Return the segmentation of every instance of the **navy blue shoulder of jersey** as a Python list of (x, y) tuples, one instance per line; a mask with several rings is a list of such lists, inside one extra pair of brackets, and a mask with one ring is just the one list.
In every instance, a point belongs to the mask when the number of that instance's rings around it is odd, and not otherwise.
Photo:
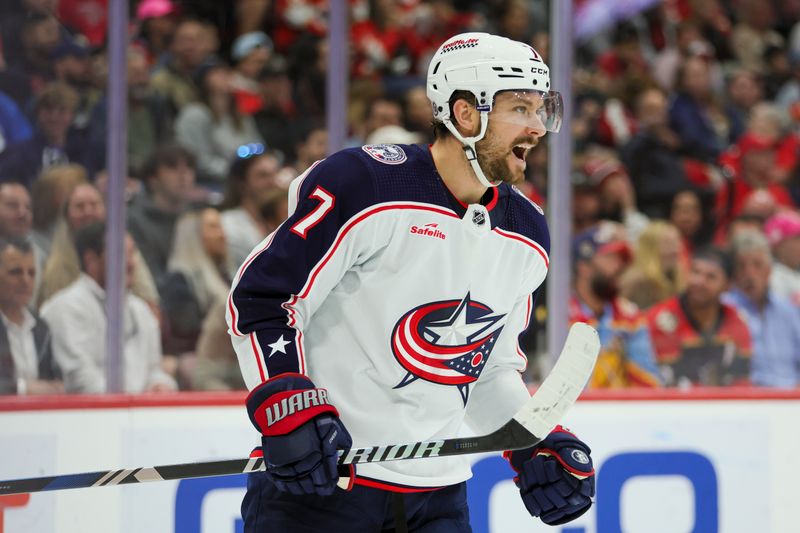
[(363, 161), (375, 183), (376, 203), (404, 201), (426, 203), (451, 208), (452, 203), (438, 175), (429, 150), (426, 146), (397, 144), (383, 144), (379, 145), (367, 145), (349, 150)]
[(334, 197), (333, 216), (326, 216), (324, 221), (328, 223), (333, 222), (344, 222), (355, 214), (368, 207), (376, 202), (375, 184), (367, 167), (358, 156), (354, 149), (347, 149), (335, 153), (317, 163), (309, 169), (297, 192), (297, 207), (290, 219), (306, 216), (308, 212), (303, 212), (304, 206), (313, 210), (317, 206), (315, 201), (308, 203), (309, 198), (314, 200), (313, 193), (318, 187), (326, 191)]
[(451, 201), (439, 178), (429, 151), (426, 147), (414, 145), (382, 144), (343, 149), (323, 160), (311, 170), (301, 186), (298, 199), (307, 198), (316, 187), (322, 187), (346, 203), (337, 206), (340, 223), (373, 204), (407, 201), (425, 203), (451, 208)]
[(527, 197), (515, 187), (502, 183), (499, 187), (499, 202), (506, 205), (506, 213), (499, 225), (501, 229), (519, 234), (538, 243), (549, 256), (550, 250), (550, 237), (547, 222), (541, 207)]

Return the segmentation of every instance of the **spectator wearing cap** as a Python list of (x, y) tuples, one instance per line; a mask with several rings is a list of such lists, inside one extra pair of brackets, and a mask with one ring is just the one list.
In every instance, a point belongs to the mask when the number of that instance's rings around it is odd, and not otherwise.
[(46, 323), (31, 313), (27, 308), (33, 297), (36, 269), (33, 251), (28, 241), (15, 238), (0, 239), (0, 394), (53, 394), (62, 393), (64, 389), (61, 379), (61, 371), (53, 356), (50, 331)]
[(621, 150), (621, 160), (630, 175), (638, 207), (643, 213), (652, 218), (666, 218), (669, 201), (676, 192), (688, 184), (678, 151), (680, 141), (674, 131), (670, 129), (668, 117), (668, 102), (666, 94), (660, 89), (653, 87), (642, 91), (636, 98), (635, 109), (638, 130)]
[(92, 84), (90, 47), (81, 38), (67, 39), (63, 40), (52, 53), (52, 61), (55, 80), (68, 85), (78, 93), (78, 101), (72, 125), (77, 130), (84, 131), (88, 126), (92, 110), (95, 105), (100, 98), (100, 93)]
[(753, 342), (753, 352), (750, 378), (753, 384), (760, 386), (793, 388), (800, 385), (800, 310), (789, 301), (772, 291), (769, 286), (773, 262), (768, 241), (762, 233), (753, 231), (743, 231), (734, 238), (732, 244), (734, 259), (734, 287), (725, 296), (725, 301), (734, 305), (746, 318)]
[[(52, 331), (54, 355), (63, 372), (66, 391), (76, 393), (107, 393), (105, 370), (107, 353), (103, 341), (107, 326), (104, 302), (106, 297), (106, 274), (105, 223), (92, 223), (78, 230), (75, 236), (75, 242), (81, 267), (81, 274), (73, 283), (55, 295), (42, 306), (41, 314)], [(124, 365), (122, 390), (128, 393), (171, 391), (177, 388), (175, 381), (161, 369), (162, 354), (158, 321), (148, 305), (129, 291), (133, 276), (134, 243), (130, 236), (126, 236), (125, 243), (126, 273), (124, 307), (122, 312), (123, 328), (123, 347), (122, 360)]]
[(648, 217), (640, 211), (636, 202), (636, 195), (628, 173), (613, 151), (600, 147), (593, 147), (587, 151), (584, 161), (583, 170), (587, 183), (592, 186), (598, 198), (599, 208), (598, 216), (603, 219), (624, 223), (629, 241), (634, 242), (646, 227), (650, 221)]
[(106, 45), (106, 34), (108, 26), (108, 0), (57, 0), (57, 5), (59, 21), (71, 30), (84, 36), (91, 47), (100, 48)]
[(78, 104), (79, 98), (74, 89), (63, 83), (55, 82), (47, 86), (36, 98), (34, 108), (36, 123), (33, 136), (28, 140), (14, 145), (0, 154), (0, 179), (19, 181), (29, 187), (31, 183), (42, 170), (57, 165), (72, 162), (83, 162), (85, 146), (71, 128)]
[(800, 148), (797, 134), (785, 130), (785, 118), (778, 107), (770, 103), (762, 102), (753, 106), (749, 113), (745, 131), (739, 138), (743, 144), (735, 143), (720, 156), (719, 164), (726, 169), (727, 174), (735, 176), (741, 173), (742, 165), (741, 160), (743, 156), (742, 146), (748, 149), (748, 145), (754, 138), (766, 145), (771, 145), (775, 151), (775, 162), (770, 173), (771, 181), (784, 185), (788, 180), (798, 161), (798, 148)]
[(231, 47), (231, 57), (234, 67), (231, 83), (236, 100), (237, 109), (244, 115), (253, 115), (262, 109), (264, 105), (264, 99), (259, 82), (259, 78), (263, 70), (267, 65), (272, 53), (272, 41), (266, 34), (260, 31), (254, 31), (242, 35), (236, 38)]
[(733, 266), (729, 255), (719, 249), (707, 248), (696, 252), (692, 257), (685, 291), (651, 308), (646, 314), (657, 359), (666, 385), (684, 388), (694, 386), (722, 386), (748, 383), (752, 345), (749, 330), (744, 320), (734, 306), (722, 302), (721, 297), (729, 287)]
[(786, 210), (778, 213), (767, 220), (764, 227), (764, 232), (770, 244), (774, 258), (772, 273), (770, 277), (770, 290), (776, 294), (789, 299), (800, 308), (800, 213)]
[[(788, 207), (794, 207), (792, 199), (786, 187), (775, 180), (775, 174), (777, 146), (774, 139), (745, 133), (735, 145), (739, 158), (739, 168), (718, 192), (716, 201), (717, 217), (723, 227), (731, 220), (743, 212), (748, 202), (754, 194), (768, 194), (776, 205)], [(759, 200), (757, 197), (751, 201)]]
[(138, 27), (136, 43), (143, 51), (149, 65), (159, 64), (168, 50), (172, 35), (174, 34), (179, 10), (177, 5), (169, 0), (142, 0), (137, 7), (135, 17)]
[(648, 75), (648, 66), (643, 51), (637, 28), (634, 24), (628, 21), (622, 21), (614, 28), (611, 38), (611, 47), (599, 55), (597, 61), (599, 71), (613, 81), (626, 77), (640, 77)]
[(88, 87), (90, 83), (90, 50), (88, 45), (77, 39), (69, 39), (61, 42), (52, 52), (51, 57), (55, 80), (68, 84), (77, 90)]
[(602, 222), (596, 226), (577, 235), (573, 241), (574, 270), (573, 275), (573, 295), (570, 302), (569, 313), (570, 322), (586, 322), (597, 328), (602, 348), (589, 386), (597, 388), (658, 387), (661, 382), (645, 317), (634, 304), (619, 296), (619, 281), (631, 258), (630, 248), (625, 240), (623, 227), (616, 223)]
[(222, 188), (220, 184), (225, 180), (230, 163), (238, 156), (245, 157), (263, 149), (264, 142), (257, 129), (253, 117), (243, 114), (237, 109), (232, 86), (232, 74), (230, 68), (220, 62), (201, 70), (198, 76), (199, 101), (188, 104), (180, 111), (175, 123), (175, 131), (176, 141), (194, 155), (197, 161), (198, 178), (212, 187)]

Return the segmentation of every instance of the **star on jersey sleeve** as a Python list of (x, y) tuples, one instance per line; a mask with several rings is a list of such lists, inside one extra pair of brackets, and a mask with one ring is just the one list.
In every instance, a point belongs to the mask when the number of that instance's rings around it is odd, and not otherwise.
[(309, 318), (358, 257), (369, 253), (368, 248), (376, 239), (358, 239), (353, 237), (354, 217), (374, 202), (374, 186), (367, 168), (352, 154), (341, 152), (317, 163), (295, 181), (291, 189), (293, 211), (287, 220), (252, 251), (237, 273), (227, 303), (227, 320), (234, 347), (248, 388), (253, 389), (270, 378), (283, 373), (307, 373), (303, 348), (303, 330)]

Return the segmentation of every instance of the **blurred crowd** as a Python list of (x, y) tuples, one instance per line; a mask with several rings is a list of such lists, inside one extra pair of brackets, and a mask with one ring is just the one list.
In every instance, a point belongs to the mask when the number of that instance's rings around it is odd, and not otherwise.
[[(594, 323), (604, 345), (591, 386), (599, 388), (746, 385), (797, 388), (800, 377), (800, 0), (666, 0), (576, 38), (572, 101), (575, 156), (569, 179), (573, 188), (573, 288), (569, 319)], [(124, 341), (125, 392), (244, 389), (224, 319), (227, 292), (233, 277), (252, 249), (286, 218), (288, 184), (326, 154), (327, 0), (130, 0), (129, 45), (127, 51), (128, 148), (126, 270)], [(108, 105), (107, 0), (6, 0), (0, 7), (0, 394), (104, 393), (106, 156)], [(543, 0), (350, 0), (348, 145), (432, 142), (431, 111), (423, 83), (429, 58), (446, 37), (465, 31), (488, 31), (530, 43), (547, 59), (551, 52), (547, 30), (551, 2)], [(530, 154), (522, 192), (557, 216), (547, 205), (547, 138)], [(530, 356), (546, 362), (540, 333), (547, 318), (547, 294), (540, 294), (532, 328), (522, 341)], [(579, 12), (603, 1), (575, 0)], [(531, 365), (531, 379), (537, 379), (539, 365)]]

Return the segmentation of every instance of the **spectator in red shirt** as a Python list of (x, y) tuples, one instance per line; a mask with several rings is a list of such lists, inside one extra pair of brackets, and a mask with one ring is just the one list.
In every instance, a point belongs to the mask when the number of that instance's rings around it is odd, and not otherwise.
[(102, 47), (105, 43), (108, 24), (108, 0), (58, 0), (58, 17), (61, 23), (73, 30), (85, 36), (92, 47)]
[(598, 57), (597, 62), (600, 71), (612, 80), (618, 79), (627, 74), (647, 77), (649, 73), (648, 66), (643, 54), (637, 29), (632, 23), (624, 22), (618, 25), (612, 37), (612, 48)]
[(735, 308), (721, 301), (721, 295), (727, 290), (732, 272), (732, 262), (728, 255), (716, 248), (704, 248), (692, 256), (686, 291), (648, 310), (647, 317), (658, 363), (667, 386), (687, 387), (700, 385), (715, 386), (747, 383), (752, 345), (748, 327)]
[(724, 226), (731, 220), (743, 212), (749, 197), (756, 191), (764, 191), (770, 194), (776, 204), (788, 207), (793, 207), (793, 202), (789, 193), (785, 186), (775, 181), (774, 176), (776, 161), (776, 145), (772, 140), (747, 133), (742, 136), (737, 144), (740, 155), (740, 170), (733, 175), (733, 179), (725, 184), (720, 190), (717, 196), (717, 206), (718, 218)]

